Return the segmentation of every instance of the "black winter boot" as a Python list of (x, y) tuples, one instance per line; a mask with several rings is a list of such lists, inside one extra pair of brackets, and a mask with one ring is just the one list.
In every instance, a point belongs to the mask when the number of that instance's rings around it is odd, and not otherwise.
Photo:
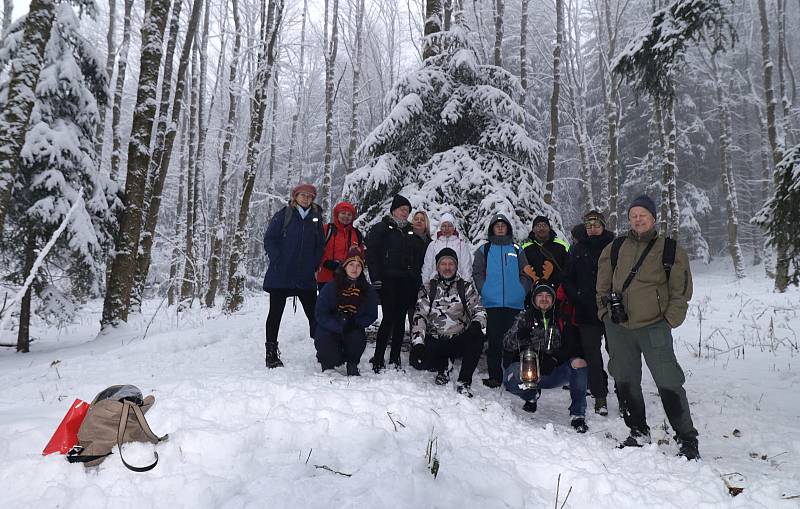
[(537, 409), (537, 402), (535, 401), (526, 401), (522, 407), (524, 411), (531, 413), (535, 413)]
[(678, 456), (684, 457), (688, 460), (700, 460), (701, 458), (699, 452), (698, 439), (690, 439), (682, 440), (678, 439), (679, 447), (679, 451)]
[(360, 376), (359, 368), (357, 363), (348, 362), (346, 366), (347, 372), (347, 376)]
[(280, 354), (277, 343), (267, 343), (266, 348), (265, 363), (267, 368), (270, 369), (284, 366), (280, 358)]

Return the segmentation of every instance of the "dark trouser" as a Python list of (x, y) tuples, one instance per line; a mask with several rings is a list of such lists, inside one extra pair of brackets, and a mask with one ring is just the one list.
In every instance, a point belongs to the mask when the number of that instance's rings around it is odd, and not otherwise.
[(499, 382), (503, 379), (502, 357), (503, 347), (503, 338), (505, 334), (512, 326), (516, 317), (521, 311), (510, 308), (487, 308), (487, 323), (486, 334), (488, 341), (488, 347), (486, 352), (488, 373), (490, 378)]
[(641, 432), (649, 432), (641, 384), (642, 366), (641, 359), (643, 355), (657, 387), (667, 416), (679, 439), (685, 440), (697, 438), (698, 433), (693, 425), (688, 402), (684, 388), (685, 376), (674, 354), (673, 341), (669, 325), (663, 320), (653, 324), (636, 329), (628, 329), (609, 321), (605, 323), (610, 352), (609, 371), (616, 381), (620, 400), (625, 405), (624, 420), (629, 429)]
[(462, 334), (449, 338), (442, 338), (429, 335), (425, 336), (425, 348), (427, 359), (427, 365), (431, 370), (435, 370), (439, 373), (443, 373), (448, 369), (448, 359), (462, 357), (462, 361), (458, 381), (467, 384), (471, 384), (473, 375), (479, 361), (483, 345), (483, 339), (482, 334), (474, 334), (466, 329)]
[(315, 316), (315, 307), (317, 295), (315, 290), (269, 289), (270, 297), (270, 301), (269, 310), (266, 322), (266, 345), (277, 345), (280, 325), (287, 298), (296, 295), (302, 304), (303, 310), (309, 322), (309, 331), (310, 337), (314, 337), (316, 325)]
[(537, 401), (541, 393), (541, 389), (550, 389), (560, 387), (565, 383), (570, 384), (571, 403), (569, 409), (571, 416), (585, 416), (586, 404), (587, 368), (572, 368), (571, 359), (555, 368), (550, 374), (542, 376), (536, 389), (528, 389), (520, 386), (522, 382), (519, 362), (512, 363), (505, 369), (503, 382), (507, 391), (520, 397), (526, 401)]
[(322, 370), (331, 369), (346, 362), (351, 363), (358, 364), (366, 346), (366, 337), (364, 329), (352, 329), (339, 334), (333, 333), (325, 329), (320, 328), (317, 332), (314, 342), (317, 353), (317, 359), (321, 365)]
[(588, 382), (590, 391), (595, 398), (606, 398), (608, 394), (608, 377), (604, 369), (603, 359), (601, 350), (602, 340), (604, 329), (600, 322), (595, 324), (580, 324), (578, 327), (584, 358), (588, 365)]
[(419, 286), (413, 280), (401, 278), (397, 279), (384, 280), (380, 294), (382, 313), (382, 319), (377, 334), (374, 360), (383, 363), (386, 349), (391, 338), (390, 363), (400, 364), (400, 355), (405, 329), (405, 324), (408, 310), (414, 306)]

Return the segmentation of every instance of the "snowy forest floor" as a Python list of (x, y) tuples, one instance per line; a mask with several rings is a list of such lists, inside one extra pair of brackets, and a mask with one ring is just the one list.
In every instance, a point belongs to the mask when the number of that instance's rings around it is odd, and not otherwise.
[[(568, 426), (568, 391), (545, 390), (535, 414), (521, 412), (522, 401), (504, 391), (482, 387), (483, 362), (475, 376), (473, 400), (458, 395), (453, 386), (434, 386), (432, 374), (412, 370), (374, 375), (367, 362), (374, 347), (370, 344), (362, 358), (360, 379), (320, 372), (301, 308), (287, 307), (279, 338), (285, 369), (265, 370), (263, 340), (268, 296), (252, 296), (241, 313), (228, 317), (216, 310), (189, 310), (176, 321), (175, 311), (161, 308), (143, 339), (143, 335), (160, 302), (151, 300), (127, 328), (96, 339), (101, 302), (89, 304), (80, 323), (58, 330), (34, 323), (32, 353), (23, 355), (4, 347), (0, 353), (0, 469), (5, 507), (141, 508), (146, 507), (296, 507), (551, 508), (557, 497), (570, 508), (713, 507), (799, 507), (800, 497), (800, 291), (794, 288), (784, 295), (774, 294), (760, 267), (750, 270), (755, 276), (736, 283), (725, 265), (695, 266), (695, 293), (686, 323), (675, 332), (675, 349), (687, 376), (686, 388), (700, 440), (701, 462), (677, 459), (675, 442), (635, 450), (614, 447), (627, 434), (612, 393), (609, 417), (588, 415), (589, 433), (579, 436)], [(131, 382), (157, 398), (147, 418), (156, 434), (170, 433), (170, 440), (160, 445), (126, 445), (126, 457), (131, 463), (146, 464), (157, 449), (161, 461), (151, 473), (130, 473), (114, 455), (95, 470), (69, 464), (57, 455), (42, 457), (40, 452), (75, 397), (90, 401), (105, 386)], [(667, 438), (664, 414), (650, 375), (645, 371), (644, 385), (653, 440)], [(425, 451), (432, 435), (440, 467), (436, 479), (429, 470)], [(728, 486), (745, 488), (739, 496), (730, 497)]]

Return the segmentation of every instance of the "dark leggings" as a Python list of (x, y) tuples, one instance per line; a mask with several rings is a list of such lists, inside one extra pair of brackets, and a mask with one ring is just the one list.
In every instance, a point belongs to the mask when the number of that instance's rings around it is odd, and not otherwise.
[(315, 308), (317, 296), (316, 291), (312, 290), (303, 290), (271, 289), (269, 310), (266, 322), (266, 344), (278, 344), (278, 335), (282, 317), (285, 307), (287, 298), (296, 295), (300, 301), (309, 323), (309, 333), (311, 338), (314, 337), (316, 325), (315, 316)]
[(578, 325), (578, 329), (584, 354), (584, 358), (588, 365), (589, 388), (592, 394), (596, 398), (606, 398), (608, 394), (608, 377), (604, 369), (601, 347), (604, 330), (602, 323), (594, 324), (582, 324)]
[(383, 315), (377, 334), (375, 355), (373, 359), (379, 365), (383, 364), (387, 346), (391, 343), (390, 358), (389, 363), (401, 364), (400, 356), (408, 310), (413, 307), (417, 293), (418, 285), (415, 280), (401, 279), (391, 279), (383, 282), (383, 287), (380, 294)]

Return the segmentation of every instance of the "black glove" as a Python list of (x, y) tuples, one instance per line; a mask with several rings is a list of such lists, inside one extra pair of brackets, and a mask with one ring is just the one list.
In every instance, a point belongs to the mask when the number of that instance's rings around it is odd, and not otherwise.
[(482, 328), (480, 323), (476, 321), (472, 321), (468, 327), (467, 331), (472, 335), (474, 336), (478, 336), (482, 337), (483, 333)]
[(335, 271), (339, 268), (340, 264), (341, 263), (335, 260), (326, 260), (322, 263), (323, 267), (331, 271)]
[(413, 367), (418, 370), (425, 370), (425, 345), (422, 343), (413, 344), (409, 353), (409, 364)]

